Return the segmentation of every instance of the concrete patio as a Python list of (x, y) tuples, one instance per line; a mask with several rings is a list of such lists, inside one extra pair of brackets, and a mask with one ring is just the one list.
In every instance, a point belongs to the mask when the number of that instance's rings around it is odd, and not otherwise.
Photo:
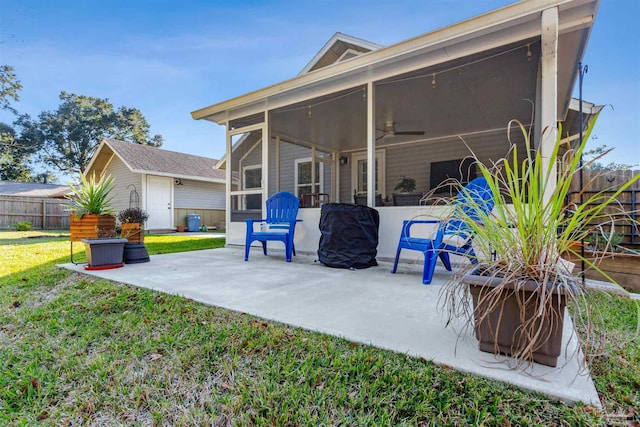
[(258, 249), (253, 250), (249, 262), (243, 262), (244, 248), (231, 247), (219, 249), (152, 256), (149, 263), (127, 265), (123, 268), (98, 271), (84, 271), (83, 266), (63, 265), (68, 269), (127, 284), (182, 296), (207, 304), (247, 313), (260, 317), (427, 359), (459, 370), (506, 382), (570, 402), (580, 401), (600, 407), (598, 396), (587, 368), (577, 362), (583, 359), (570, 320), (565, 322), (563, 351), (558, 362), (558, 369), (535, 364), (531, 367), (512, 369), (509, 358), (480, 352), (471, 332), (459, 333), (461, 325), (444, 328), (445, 316), (437, 309), (443, 282), (453, 273), (437, 268), (432, 285), (421, 284), (421, 262), (400, 265), (398, 274), (390, 274), (391, 265), (382, 261), (378, 267), (355, 271), (327, 268), (310, 256), (298, 255), (291, 264), (284, 262), (284, 253), (275, 251), (266, 258)]

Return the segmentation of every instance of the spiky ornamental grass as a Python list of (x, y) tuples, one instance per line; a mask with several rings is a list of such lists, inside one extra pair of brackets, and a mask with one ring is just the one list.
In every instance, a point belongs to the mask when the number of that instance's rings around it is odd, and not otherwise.
[(111, 176), (103, 176), (97, 179), (94, 173), (88, 179), (82, 174), (80, 176), (81, 181), (79, 186), (69, 184), (72, 194), (68, 199), (66, 206), (67, 211), (75, 214), (79, 217), (86, 214), (113, 214), (114, 210), (110, 207), (114, 196), (110, 194), (115, 186), (115, 179)]
[[(544, 159), (541, 151), (532, 147), (530, 137), (524, 125), (517, 121), (509, 122), (508, 135), (514, 127), (520, 130), (524, 139), (525, 153), (519, 152), (517, 145), (510, 140), (511, 148), (507, 156), (489, 165), (483, 164), (469, 147), (478, 169), (488, 183), (495, 202), (494, 211), (484, 212), (458, 182), (453, 184), (464, 196), (464, 204), (472, 207), (472, 215), (454, 206), (456, 216), (466, 222), (472, 230), (483, 275), (499, 279), (501, 284), (489, 291), (483, 292), (477, 305), (483, 305), (489, 309), (483, 314), (475, 313), (475, 322), (482, 322), (490, 309), (498, 309), (508, 295), (520, 296), (522, 290), (534, 284), (536, 291), (526, 300), (520, 299), (522, 331), (530, 343), (523, 348), (514, 350), (513, 357), (519, 362), (532, 362), (534, 353), (551, 333), (552, 328), (545, 328), (540, 319), (550, 318), (553, 324), (558, 321), (559, 305), (563, 294), (574, 310), (585, 314), (579, 318), (590, 321), (590, 308), (580, 283), (572, 273), (572, 267), (563, 259), (563, 254), (569, 254), (609, 277), (598, 268), (596, 261), (583, 258), (572, 243), (586, 239), (591, 233), (614, 228), (614, 217), (610, 212), (618, 207), (617, 197), (639, 179), (640, 175), (635, 176), (615, 190), (608, 189), (594, 193), (586, 193), (584, 188), (570, 200), (571, 183), (583, 167), (580, 160), (590, 133), (596, 120), (593, 120), (586, 132), (582, 143), (574, 149), (563, 146), (560, 128), (553, 151)], [(468, 295), (468, 287), (459, 281), (462, 276), (477, 270), (478, 266), (468, 265), (460, 270), (445, 286), (443, 304), (450, 320), (463, 315), (469, 328), (474, 324), (474, 311)], [(535, 316), (525, 315), (525, 305), (535, 305)], [(599, 340), (588, 332), (594, 329), (586, 325), (586, 340)], [(558, 165), (557, 176), (554, 169), (546, 165)], [(618, 214), (624, 214), (620, 208)]]

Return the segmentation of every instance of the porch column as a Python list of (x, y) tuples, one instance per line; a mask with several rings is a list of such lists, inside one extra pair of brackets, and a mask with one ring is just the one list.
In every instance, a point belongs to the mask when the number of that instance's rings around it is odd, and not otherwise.
[(264, 111), (264, 122), (262, 140), (262, 181), (261, 185), (262, 189), (262, 218), (266, 218), (266, 208), (265, 201), (269, 198), (269, 150), (270, 136), (269, 111)]
[(541, 21), (541, 60), (540, 103), (540, 127), (542, 132), (539, 147), (545, 171), (549, 171), (549, 181), (543, 195), (543, 201), (547, 203), (556, 187), (557, 175), (557, 165), (549, 160), (555, 146), (557, 135), (557, 101), (558, 97), (557, 82), (558, 67), (557, 63), (558, 43), (558, 7), (543, 11)]
[(232, 206), (231, 202), (232, 198), (231, 196), (232, 184), (232, 137), (229, 128), (229, 123), (225, 122), (226, 136), (226, 155), (225, 186), (226, 190), (225, 191), (225, 229), (226, 233), (229, 233), (231, 221), (231, 216)]
[(375, 207), (375, 200), (376, 190), (375, 185), (376, 175), (375, 177), (376, 170), (375, 166), (376, 162), (375, 119), (375, 105), (374, 100), (375, 96), (374, 89), (374, 85), (371, 81), (367, 83), (367, 205), (370, 207)]

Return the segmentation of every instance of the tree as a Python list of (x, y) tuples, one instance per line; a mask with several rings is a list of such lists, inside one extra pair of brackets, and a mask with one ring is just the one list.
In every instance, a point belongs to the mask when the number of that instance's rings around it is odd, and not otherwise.
[[(33, 151), (27, 147), (18, 139), (16, 130), (13, 126), (0, 122), (0, 179), (14, 181), (29, 181), (31, 178), (32, 170), (30, 166), (30, 158)], [(6, 65), (0, 66), (0, 110), (5, 110), (17, 115), (17, 110), (12, 106), (12, 102), (19, 102), (19, 93), (22, 88), (22, 86), (16, 75), (12, 66)], [(26, 116), (20, 116), (18, 121), (14, 122), (14, 127), (16, 124)]]
[(31, 151), (24, 148), (17, 139), (15, 131), (12, 127), (4, 123), (0, 123), (0, 180), (16, 181), (27, 182), (31, 180), (32, 171), (29, 162)]
[(148, 123), (140, 111), (134, 108), (120, 107), (117, 111), (107, 99), (71, 94), (63, 91), (60, 95), (61, 103), (57, 110), (41, 113), (36, 121), (23, 122), (24, 137), (42, 148), (40, 157), (42, 161), (60, 171), (67, 173), (80, 173), (85, 170), (98, 145), (103, 138), (118, 138), (143, 145), (162, 146), (163, 139), (160, 135), (150, 136)]
[(14, 67), (7, 65), (2, 65), (0, 68), (0, 110), (8, 110), (16, 114), (16, 110), (11, 105), (11, 99), (17, 102), (19, 99), (19, 91), (23, 88), (14, 71)]
[(583, 154), (587, 163), (585, 167), (586, 169), (600, 172), (604, 171), (623, 170), (630, 170), (638, 165), (620, 164), (612, 162), (607, 164), (597, 161), (613, 150), (613, 148), (609, 148), (608, 146), (603, 144), (593, 149), (585, 150)]

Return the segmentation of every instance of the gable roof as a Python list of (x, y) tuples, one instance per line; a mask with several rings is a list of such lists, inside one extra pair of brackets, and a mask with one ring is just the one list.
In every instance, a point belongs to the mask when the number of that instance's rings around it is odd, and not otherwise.
[(37, 183), (14, 182), (8, 181), (0, 181), (0, 195), (23, 197), (52, 198), (64, 198), (66, 194), (70, 192), (69, 186), (64, 185)]
[(192, 118), (208, 120), (224, 126), (235, 119), (251, 116), (265, 110), (265, 106), (272, 110), (313, 98), (368, 84), (372, 81), (380, 81), (418, 69), (424, 69), (475, 55), (503, 46), (540, 37), (542, 30), (540, 22), (541, 14), (548, 9), (557, 8), (559, 15), (559, 36), (565, 38), (562, 48), (570, 54), (560, 56), (559, 60), (564, 62), (558, 77), (558, 113), (566, 113), (576, 79), (577, 63), (582, 59), (600, 0), (522, 0), (501, 8), (384, 48), (321, 68), (255, 91), (210, 105), (191, 112)]
[(354, 56), (383, 48), (384, 46), (342, 33), (336, 32), (315, 55), (312, 59), (302, 70), (298, 75), (299, 76), (307, 73), (327, 66), (348, 58), (345, 54), (350, 50), (353, 52)]
[(96, 169), (101, 165), (105, 166), (112, 155), (116, 155), (132, 172), (203, 181), (225, 183), (225, 171), (215, 168), (218, 160), (200, 156), (161, 149), (156, 147), (146, 146), (114, 139), (104, 138), (100, 144), (86, 169), (85, 174)]

